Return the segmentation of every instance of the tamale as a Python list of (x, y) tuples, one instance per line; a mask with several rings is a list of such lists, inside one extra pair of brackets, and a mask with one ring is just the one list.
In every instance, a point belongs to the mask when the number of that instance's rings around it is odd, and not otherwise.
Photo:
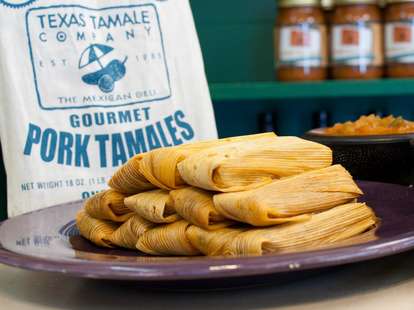
[(178, 164), (178, 170), (183, 180), (190, 185), (208, 190), (226, 192), (243, 191), (259, 187), (271, 182), (276, 179), (299, 174), (307, 171), (329, 167), (332, 163), (332, 151), (324, 145), (294, 137), (279, 137), (271, 139), (263, 139), (255, 141), (246, 141), (217, 146), (192, 154)]
[(213, 193), (191, 187), (181, 189), (172, 191), (171, 190), (170, 195), (173, 201), (174, 208), (179, 215), (190, 223), (208, 230), (216, 230), (230, 225), (234, 222), (228, 220), (215, 209), (213, 202)]
[(213, 231), (209, 231), (193, 225), (187, 229), (186, 236), (190, 240), (191, 244), (199, 250), (202, 254), (209, 256), (218, 256), (223, 255), (223, 247), (241, 233), (247, 230), (247, 228), (224, 228)]
[(144, 154), (138, 154), (130, 159), (123, 165), (118, 169), (109, 181), (108, 184), (113, 189), (123, 193), (130, 194), (134, 194), (138, 193), (155, 188), (155, 186), (145, 179), (145, 178), (140, 172), (140, 164)]
[(372, 210), (365, 203), (352, 203), (338, 206), (327, 211), (315, 214), (307, 221), (301, 223), (287, 224), (267, 228), (255, 229), (241, 233), (224, 246), (223, 252), (225, 255), (232, 256), (259, 255), (270, 253), (274, 253), (311, 247), (316, 248), (320, 246), (343, 240), (359, 234), (373, 227), (376, 223), (376, 218)]
[(275, 140), (276, 136), (274, 133), (265, 133), (261, 134), (244, 136), (227, 138), (218, 140), (197, 142), (174, 147), (155, 149), (145, 155), (140, 163), (140, 171), (147, 180), (157, 187), (167, 190), (177, 189), (185, 186), (185, 182), (182, 179), (177, 169), (178, 164), (189, 156), (196, 153), (214, 146), (243, 141), (252, 141), (266, 138)]
[(77, 213), (76, 219), (76, 223), (79, 230), (82, 236), (91, 241), (98, 246), (107, 247), (111, 248), (113, 245), (110, 240), (112, 235), (118, 228), (120, 224), (112, 222), (93, 218), (87, 214), (83, 209)]
[(156, 227), (143, 234), (138, 240), (136, 247), (141, 251), (148, 254), (162, 256), (168, 255), (185, 256), (191, 256), (201, 254), (191, 243), (186, 236), (186, 232), (190, 225), (187, 221), (182, 220), (177, 222)]
[(106, 220), (110, 220), (116, 222), (124, 222), (128, 219), (133, 215), (131, 211), (124, 205), (124, 200), (126, 195), (118, 192), (114, 190), (106, 190), (99, 193), (86, 200), (84, 207), (86, 212), (92, 217), (97, 219)]
[(155, 226), (156, 224), (150, 222), (144, 219), (138, 215), (134, 215), (124, 223), (111, 235), (110, 242), (115, 245), (126, 248), (132, 249), (136, 249), (136, 244), (140, 236), (147, 231)]
[(226, 217), (232, 219), (242, 222), (248, 223), (255, 226), (266, 226), (283, 223), (283, 221), (291, 221), (302, 215), (325, 210), (341, 204), (349, 203), (361, 195), (361, 191), (353, 180), (351, 175), (341, 165), (335, 165), (329, 167), (278, 180), (259, 188), (244, 192), (228, 193), (218, 194), (214, 196), (214, 203), (216, 210)]
[(156, 190), (145, 192), (129, 197), (125, 199), (125, 204), (129, 209), (142, 217), (147, 220), (154, 223), (171, 223), (176, 221), (180, 219), (180, 217), (176, 212), (173, 206), (173, 202), (167, 191), (159, 189)]

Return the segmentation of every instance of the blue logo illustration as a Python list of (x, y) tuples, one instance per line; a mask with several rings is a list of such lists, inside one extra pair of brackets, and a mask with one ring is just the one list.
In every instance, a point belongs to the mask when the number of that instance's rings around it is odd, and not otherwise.
[(83, 51), (80, 57), (79, 64), (79, 69), (83, 69), (93, 63), (97, 63), (101, 69), (95, 72), (89, 73), (81, 77), (83, 82), (89, 85), (97, 85), (101, 91), (105, 93), (109, 93), (113, 91), (115, 86), (115, 82), (120, 80), (124, 77), (126, 73), (126, 69), (125, 64), (128, 58), (127, 57), (122, 61), (115, 59), (110, 62), (105, 66), (101, 63), (101, 58), (113, 51), (113, 48), (111, 46), (100, 44), (92, 44)]
[[(140, 103), (159, 102), (171, 98), (172, 89), (163, 32), (157, 7), (154, 3), (147, 4), (115, 6), (91, 8), (80, 5), (61, 4), (46, 6), (39, 6), (44, 2), (51, 3), (56, 1), (35, 1), (26, 12), (26, 30), (29, 54), (32, 66), (34, 84), (39, 107), (44, 110), (79, 109), (98, 107), (106, 108), (133, 105)], [(2, 2), (21, 3), (25, 0), (0, 0), (0, 11), (3, 7)], [(50, 80), (59, 81), (50, 87)], [(102, 1), (88, 1), (96, 3)]]
[(0, 0), (0, 3), (8, 7), (18, 9), (16, 8), (21, 8), (31, 4), (37, 0)]

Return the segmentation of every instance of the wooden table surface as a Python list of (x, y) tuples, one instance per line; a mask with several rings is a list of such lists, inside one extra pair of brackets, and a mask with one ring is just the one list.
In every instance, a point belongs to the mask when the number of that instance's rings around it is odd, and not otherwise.
[(271, 284), (261, 287), (221, 291), (185, 292), (146, 290), (139, 288), (132, 282), (119, 282), (72, 278), (60, 275), (27, 271), (0, 265), (0, 308), (10, 310), (21, 309), (116, 309), (120, 307), (151, 310), (152, 309), (207, 309), (211, 310), (276, 309), (305, 310), (311, 309), (322, 310), (383, 310), (414, 310), (414, 251), (387, 258), (345, 266), (326, 271), (308, 278), (283, 284)]

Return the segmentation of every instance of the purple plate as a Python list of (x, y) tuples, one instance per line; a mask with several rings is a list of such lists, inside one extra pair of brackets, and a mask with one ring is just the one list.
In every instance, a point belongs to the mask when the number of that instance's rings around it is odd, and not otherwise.
[(170, 257), (165, 258), (144, 256), (135, 251), (102, 249), (95, 246), (79, 236), (73, 220), (82, 203), (76, 202), (61, 205), (30, 213), (7, 220), (0, 227), (0, 263), (32, 270), (53, 272), (88, 278), (133, 280), (145, 283), (172, 283), (194, 281), (217, 283), (245, 278), (265, 278), (269, 276), (304, 273), (322, 268), (369, 260), (399, 253), (414, 248), (414, 189), (397, 185), (361, 181), (359, 184), (365, 193), (361, 200), (367, 202), (375, 211), (382, 221), (374, 240), (342, 245), (327, 249), (283, 254), (275, 254), (258, 257), (234, 258), (217, 258), (195, 257), (190, 258)]

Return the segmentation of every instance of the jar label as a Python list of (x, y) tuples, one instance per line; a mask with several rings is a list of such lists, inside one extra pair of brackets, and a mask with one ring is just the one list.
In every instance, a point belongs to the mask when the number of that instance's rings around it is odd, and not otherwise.
[(301, 25), (287, 26), (280, 27), (275, 33), (276, 37), (275, 41), (276, 45), (276, 61), (278, 65), (284, 65), (306, 67), (316, 67), (325, 66), (327, 63), (326, 38), (326, 27), (322, 25), (310, 24), (299, 24)]
[(403, 63), (410, 63), (414, 62), (414, 23), (410, 21), (405, 22), (393, 22), (387, 23), (385, 27), (386, 57), (388, 61)]
[(360, 23), (356, 24), (352, 24), (334, 25), (332, 32), (332, 60), (334, 64), (339, 64), (360, 66), (367, 65), (382, 65), (383, 61), (382, 51), (381, 26), (379, 23)]

